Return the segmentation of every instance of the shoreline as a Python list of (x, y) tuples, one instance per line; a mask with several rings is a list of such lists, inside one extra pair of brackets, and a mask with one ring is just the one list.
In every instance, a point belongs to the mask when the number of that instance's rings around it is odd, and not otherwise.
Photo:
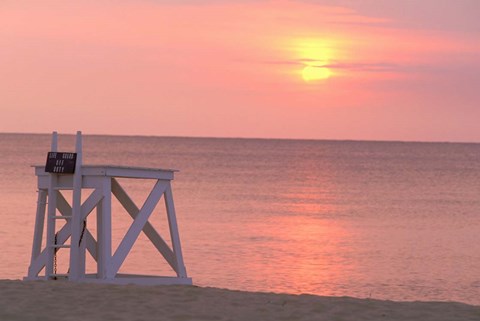
[(300, 295), (258, 292), (250, 292), (204, 287), (175, 285), (165, 286), (143, 286), (75, 283), (63, 281), (38, 281), (0, 280), (0, 320), (160, 320), (303, 320), (342, 320), (346, 321), (369, 320), (408, 320), (429, 321), (480, 320), (480, 306), (454, 302), (401, 302), (372, 299), (360, 299), (349, 297), (325, 297), (307, 294)]

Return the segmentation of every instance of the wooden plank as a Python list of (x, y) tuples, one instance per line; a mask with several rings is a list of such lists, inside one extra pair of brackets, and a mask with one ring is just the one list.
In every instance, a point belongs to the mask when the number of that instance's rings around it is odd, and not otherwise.
[(111, 243), (112, 239), (111, 204), (111, 177), (102, 177), (103, 185), (101, 190), (103, 198), (100, 205), (97, 208), (97, 246), (98, 250), (97, 259), (97, 277), (100, 279), (104, 279), (108, 278), (111, 258), (112, 247)]
[(183, 256), (182, 252), (178, 227), (174, 205), (172, 191), (169, 183), (165, 191), (165, 205), (167, 210), (167, 214), (172, 243), (173, 251), (175, 256), (177, 268), (177, 275), (180, 277), (187, 278), (186, 269), (184, 265)]
[(46, 207), (47, 191), (43, 190), (39, 190), (38, 192), (36, 217), (34, 235), (31, 259), (28, 271), (28, 278), (35, 278), (43, 267), (43, 265), (38, 269), (34, 269), (35, 262), (41, 253), (41, 248), (43, 236), (44, 225), (46, 213)]
[(116, 177), (146, 179), (153, 179), (172, 180), (174, 175), (173, 171), (154, 170), (135, 168), (111, 167), (106, 167), (106, 176)]
[(31, 263), (29, 267), (28, 274), (28, 278), (33, 277), (33, 278), (37, 277), (40, 272), (44, 266), (46, 266), (47, 257), (47, 253), (45, 248)]
[(98, 261), (97, 250), (97, 242), (89, 230), (86, 230), (85, 232), (84, 239), (85, 237), (86, 247), (87, 249), (95, 261)]
[(159, 180), (157, 182), (147, 198), (145, 202), (134, 221), (125, 235), (112, 258), (110, 271), (109, 272), (109, 277), (113, 277), (118, 271), (139, 235), (152, 212), (156, 206), (167, 186), (167, 182)]
[[(136, 178), (131, 175), (132, 172), (143, 172), (142, 176), (150, 174), (150, 178), (156, 178), (159, 176), (154, 176), (160, 173), (173, 173), (178, 172), (178, 170), (172, 169), (151, 168), (141, 167), (125, 166), (109, 165), (82, 165), (82, 172), (84, 176), (114, 176), (112, 170), (121, 174), (116, 177), (129, 177)], [(36, 176), (48, 176), (48, 173), (44, 169), (44, 165), (33, 165)]]
[[(175, 261), (173, 252), (169, 246), (151, 224), (147, 221), (144, 226), (143, 231), (146, 235), (172, 268), (175, 271), (177, 271), (176, 261)], [(138, 216), (139, 209), (131, 199), (115, 178), (112, 178), (112, 193), (119, 201), (126, 210), (129, 215), (134, 219)]]
[[(80, 254), (80, 260), (79, 264), (80, 270), (80, 277), (83, 278), (85, 274), (86, 262), (86, 253), (88, 242), (88, 235), (91, 235), (87, 227), (87, 218), (88, 216), (98, 204), (102, 200), (103, 196), (100, 190), (96, 189), (92, 193), (85, 201), (81, 206), (81, 226), (82, 230), (80, 236), (79, 245), (78, 243)], [(96, 258), (96, 241), (93, 245), (93, 249), (89, 248), (89, 252)], [(94, 250), (93, 255), (91, 250)]]
[(81, 211), (82, 217), (81, 215), (81, 220), (85, 220), (88, 216), (93, 210), (102, 200), (104, 196), (101, 189), (95, 189), (91, 194), (84, 202), (81, 206)]
[[(97, 189), (93, 191), (81, 206), (81, 220), (85, 220), (88, 216), (103, 198), (102, 191)], [(72, 216), (72, 209), (64, 197), (61, 193), (57, 191), (57, 208), (63, 216)]]
[(40, 254), (43, 236), (44, 225), (46, 212), (46, 208), (47, 192), (44, 190), (39, 190), (37, 198), (37, 207), (34, 234), (32, 249), (32, 253), (31, 262)]
[[(57, 174), (57, 179), (56, 188), (59, 190), (72, 190), (73, 186), (73, 175), (61, 175)], [(103, 176), (87, 176), (83, 175), (82, 184), (82, 188), (88, 188), (86, 189), (95, 188), (100, 188), (102, 185), (102, 180)], [(49, 181), (49, 176), (39, 176), (37, 182), (38, 180), (38, 189), (48, 189)]]
[(70, 205), (61, 193), (57, 191), (57, 208), (62, 215), (65, 216), (71, 216), (72, 214), (72, 209)]
[(85, 266), (85, 253), (84, 249), (80, 243), (80, 237), (83, 224), (81, 206), (82, 178), (82, 141), (81, 132), (77, 132), (76, 139), (76, 146), (75, 151), (77, 155), (75, 170), (73, 177), (72, 221), (71, 243), (70, 254), (70, 269), (69, 280), (74, 281), (83, 278)]
[[(57, 175), (49, 172), (48, 199), (47, 224), (46, 248), (47, 254), (47, 260), (45, 266), (45, 276), (48, 278), (49, 275), (53, 274), (53, 263), (54, 249), (49, 245), (53, 245), (55, 241), (55, 219), (50, 218), (55, 216), (56, 212), (57, 204), (56, 205), (57, 198), (57, 194), (54, 188), (57, 182)], [(51, 152), (57, 152), (58, 146), (58, 137), (57, 132), (53, 132), (52, 135), (51, 148)]]
[(49, 182), (50, 180), (48, 176), (37, 176), (37, 188), (39, 189), (48, 190)]
[(56, 174), (50, 174), (50, 179), (48, 191), (48, 200), (47, 223), (47, 229), (46, 246), (47, 258), (45, 268), (45, 275), (48, 278), (49, 275), (53, 274), (53, 263), (54, 249), (49, 245), (53, 245), (55, 241), (55, 219), (51, 218), (56, 215), (57, 201), (57, 193), (54, 189), (56, 182)]
[(119, 284), (123, 285), (134, 284), (145, 286), (166, 285), (192, 285), (192, 278), (186, 278), (159, 276), (142, 275), (128, 274), (120, 274), (113, 279), (104, 280), (93, 277), (88, 277), (80, 281), (87, 283), (108, 284)]
[(53, 131), (52, 133), (51, 148), (50, 152), (57, 152), (58, 150), (58, 135), (57, 131)]

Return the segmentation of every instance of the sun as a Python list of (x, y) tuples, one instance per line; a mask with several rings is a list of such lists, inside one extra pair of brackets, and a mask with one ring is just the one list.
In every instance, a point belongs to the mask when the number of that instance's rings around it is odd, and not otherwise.
[(325, 67), (313, 66), (308, 65), (303, 68), (302, 73), (302, 78), (303, 78), (305, 82), (311, 82), (311, 81), (327, 79), (332, 75), (332, 73), (330, 69)]
[(312, 82), (325, 80), (333, 76), (334, 74), (333, 70), (327, 66), (332, 64), (336, 54), (334, 41), (327, 39), (311, 39), (297, 39), (295, 45), (298, 57), (303, 67), (301, 71), (301, 76), (305, 82)]

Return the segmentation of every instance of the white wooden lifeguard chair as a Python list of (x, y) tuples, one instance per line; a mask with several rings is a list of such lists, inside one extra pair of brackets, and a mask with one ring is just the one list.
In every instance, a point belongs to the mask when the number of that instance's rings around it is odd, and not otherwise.
[[(105, 165), (91, 166), (82, 164), (82, 139), (81, 132), (77, 132), (75, 153), (58, 153), (57, 132), (52, 135), (51, 151), (48, 155), (46, 166), (34, 166), (38, 184), (38, 199), (31, 260), (26, 280), (49, 280), (66, 279), (70, 281), (83, 282), (154, 285), (159, 284), (192, 284), (192, 280), (187, 275), (183, 259), (173, 200), (171, 185), (175, 170), (169, 170)], [(122, 274), (118, 272), (142, 230), (176, 274), (176, 277)], [(132, 218), (133, 222), (116, 249), (112, 254), (112, 222), (111, 197), (112, 193)], [(155, 185), (141, 208), (138, 207), (115, 178), (127, 178), (156, 180)], [(172, 249), (148, 221), (148, 220), (163, 195), (165, 203)], [(56, 270), (56, 252), (63, 247), (70, 250), (68, 273), (59, 274)], [(87, 219), (96, 207), (97, 238), (95, 238), (86, 226)], [(88, 251), (96, 262), (96, 274), (86, 274), (86, 251)], [(73, 189), (71, 206), (60, 191)], [(82, 204), (82, 189), (94, 189)], [(47, 223), (45, 244), (42, 249), (45, 218)], [(65, 224), (60, 228), (56, 228), (57, 221)]]

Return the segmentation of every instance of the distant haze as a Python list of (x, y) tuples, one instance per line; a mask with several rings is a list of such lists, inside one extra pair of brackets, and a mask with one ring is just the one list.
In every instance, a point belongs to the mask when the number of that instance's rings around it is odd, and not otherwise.
[(49, 132), (53, 130), (72, 133), (79, 129), (88, 134), (115, 134), (138, 135), (390, 140), (435, 141), (465, 141), (480, 142), (480, 0), (455, 0), (389, 1), (385, 0), (249, 1), (156, 1), (152, 0), (94, 1), (6, 1), (0, 2), (0, 132)]

